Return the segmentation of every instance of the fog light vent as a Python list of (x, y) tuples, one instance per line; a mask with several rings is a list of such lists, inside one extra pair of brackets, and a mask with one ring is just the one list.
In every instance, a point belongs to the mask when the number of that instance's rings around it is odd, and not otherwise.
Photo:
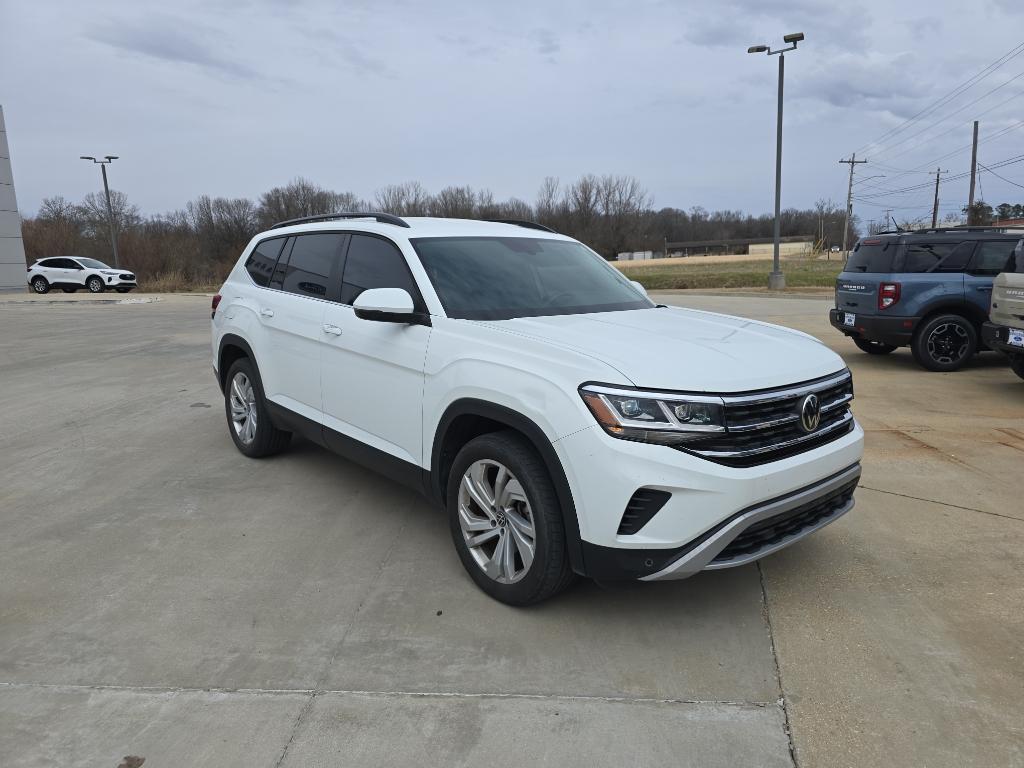
[(632, 535), (638, 533), (668, 501), (672, 494), (667, 492), (649, 488), (641, 488), (634, 493), (627, 505), (618, 529), (618, 535)]

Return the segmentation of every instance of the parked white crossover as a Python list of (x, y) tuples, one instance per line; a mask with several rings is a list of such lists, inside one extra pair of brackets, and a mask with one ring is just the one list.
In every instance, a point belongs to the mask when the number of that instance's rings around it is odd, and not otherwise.
[(601, 580), (682, 578), (703, 570), (740, 566), (788, 545), (848, 512), (860, 474), (863, 434), (849, 409), (853, 396), (851, 375), (837, 355), (811, 336), (752, 320), (659, 305), (585, 245), (535, 224), (397, 217), (384, 214), (339, 214), (284, 223), (252, 239), (213, 303), (213, 363), (224, 397), (230, 436), (244, 455), (261, 458), (283, 449), (294, 432), (407, 483), (445, 507), (457, 553), (471, 577), (489, 595), (511, 604), (531, 604), (559, 592), (577, 573)]
[(125, 293), (138, 286), (135, 274), (127, 270), (111, 268), (104, 263), (94, 259), (81, 257), (49, 257), (38, 260), (28, 267), (27, 282), (33, 291), (40, 294), (48, 293), (53, 288), (59, 288), (68, 294), (83, 288), (92, 293), (101, 293), (109, 289)]

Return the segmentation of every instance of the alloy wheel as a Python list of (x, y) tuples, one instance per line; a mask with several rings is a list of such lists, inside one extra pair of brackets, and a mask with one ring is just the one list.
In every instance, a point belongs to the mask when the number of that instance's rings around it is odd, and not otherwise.
[(94, 278), (89, 281), (88, 286), (89, 291), (94, 293), (98, 293), (102, 291), (103, 287), (103, 282), (96, 278)]
[(230, 404), (232, 424), (238, 438), (242, 443), (247, 445), (251, 443), (256, 436), (257, 421), (255, 394), (252, 383), (246, 374), (238, 371), (232, 379), (230, 391)]
[(960, 323), (946, 322), (935, 326), (929, 334), (926, 345), (929, 356), (935, 361), (942, 364), (954, 364), (960, 361), (966, 354), (970, 340), (967, 330)]
[(461, 480), (458, 496), (459, 524), (470, 555), (484, 573), (498, 583), (511, 584), (523, 579), (529, 571), (536, 553), (536, 533), (531, 505), (520, 482), (505, 465), (493, 460), (485, 459), (474, 462), (466, 471)]

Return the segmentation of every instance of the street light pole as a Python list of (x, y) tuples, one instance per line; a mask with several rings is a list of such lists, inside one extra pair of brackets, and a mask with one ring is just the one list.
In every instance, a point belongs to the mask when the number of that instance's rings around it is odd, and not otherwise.
[(779, 56), (778, 67), (777, 126), (776, 147), (775, 208), (773, 235), (773, 269), (769, 276), (768, 287), (772, 290), (781, 290), (785, 288), (785, 274), (781, 271), (780, 260), (781, 222), (781, 179), (784, 78), (784, 53), (797, 48), (798, 43), (804, 39), (804, 33), (795, 33), (783, 37), (788, 47), (772, 51), (768, 45), (760, 45), (748, 47), (748, 53), (765, 53)]
[(119, 260), (117, 244), (117, 232), (115, 220), (112, 207), (107, 175), (106, 166), (119, 157), (107, 155), (101, 160), (91, 156), (81, 156), (79, 159), (90, 160), (96, 164), (100, 164), (104, 188), (110, 234), (113, 254), (113, 266), (119, 269)]

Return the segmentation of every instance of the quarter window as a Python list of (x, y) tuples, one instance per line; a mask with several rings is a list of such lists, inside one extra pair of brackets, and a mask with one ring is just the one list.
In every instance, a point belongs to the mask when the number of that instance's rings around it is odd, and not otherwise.
[(982, 276), (994, 276), (1004, 272), (1013, 272), (1015, 267), (1014, 258), (1015, 241), (988, 241), (980, 244), (970, 269), (971, 274)]
[(285, 238), (274, 238), (260, 242), (254, 249), (245, 263), (245, 267), (251, 277), (256, 284), (264, 287), (268, 286), (269, 282)]
[(345, 235), (335, 233), (319, 233), (317, 234), (301, 235), (295, 238), (282, 281), (282, 290), (293, 293), (321, 298), (326, 297), (329, 276), (334, 265), (339, 258)]
[(939, 263), (935, 270), (936, 272), (947, 273), (961, 273), (965, 271), (969, 263), (976, 244), (975, 241), (965, 241), (956, 246), (954, 250)]
[(401, 251), (392, 243), (380, 238), (363, 235), (353, 234), (346, 259), (340, 302), (351, 305), (362, 291), (372, 288), (401, 288), (406, 290), (413, 298), (418, 310), (422, 311), (419, 293)]

